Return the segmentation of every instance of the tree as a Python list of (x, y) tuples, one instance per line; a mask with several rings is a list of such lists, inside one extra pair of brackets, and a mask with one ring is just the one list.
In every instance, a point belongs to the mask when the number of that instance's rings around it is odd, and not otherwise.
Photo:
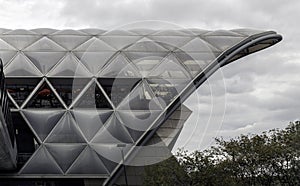
[(238, 137), (227, 140), (220, 138), (215, 139), (217, 145), (203, 151), (196, 151), (192, 153), (183, 150), (179, 150), (176, 155), (177, 159), (173, 158), (173, 161), (166, 161), (146, 169), (146, 180), (150, 180), (152, 172), (156, 172), (156, 185), (182, 185), (300, 185), (300, 121), (292, 122), (283, 130), (275, 129), (255, 135), (242, 135)]

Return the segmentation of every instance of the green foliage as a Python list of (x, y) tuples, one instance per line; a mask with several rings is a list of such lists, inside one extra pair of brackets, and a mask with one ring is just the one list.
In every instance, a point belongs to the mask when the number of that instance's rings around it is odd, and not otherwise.
[(205, 151), (196, 151), (192, 153), (183, 150), (179, 150), (176, 155), (177, 159), (172, 158), (161, 163), (146, 168), (146, 172), (145, 181), (146, 185), (300, 185), (300, 121), (296, 122), (291, 122), (288, 127), (282, 130), (276, 129), (271, 130), (258, 135), (242, 135), (236, 138), (231, 139), (227, 141), (221, 138), (216, 139), (217, 145)]

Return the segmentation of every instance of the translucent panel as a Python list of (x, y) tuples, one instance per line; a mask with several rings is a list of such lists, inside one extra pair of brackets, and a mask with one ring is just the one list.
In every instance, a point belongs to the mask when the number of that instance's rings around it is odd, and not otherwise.
[(90, 85), (90, 86), (83, 94), (78, 100), (73, 107), (74, 108), (91, 108), (106, 109), (110, 109), (112, 108), (110, 104), (98, 86), (95, 82)]
[(24, 51), (36, 51), (34, 52), (41, 51), (47, 52), (54, 51), (56, 52), (61, 51), (65, 51), (67, 50), (53, 41), (46, 37), (43, 37), (31, 45), (24, 49)]
[(29, 30), (21, 29), (14, 29), (16, 30), (11, 30), (7, 32), (5, 32), (5, 34), (10, 35), (33, 35), (37, 34)]
[(44, 146), (41, 146), (33, 156), (30, 160), (24, 167), (21, 171), (21, 174), (62, 174), (62, 172), (58, 166), (54, 159), (49, 153)]
[(105, 36), (100, 36), (99, 38), (118, 50), (120, 50), (129, 46), (133, 44), (140, 39), (141, 39), (141, 36), (123, 36), (125, 35), (117, 36), (111, 36), (103, 35)]
[(260, 30), (248, 29), (235, 29), (230, 31), (241, 34), (248, 36), (257, 34), (265, 32), (265, 31)]
[(163, 105), (167, 105), (172, 101), (174, 100), (175, 96), (177, 96), (183, 89), (185, 87), (190, 83), (190, 80), (184, 79), (149, 79), (147, 80), (150, 86), (156, 97), (160, 98), (159, 100), (164, 102), (160, 104)]
[(214, 53), (210, 52), (206, 53), (197, 53), (187, 52), (189, 53), (183, 52), (176, 52), (175, 54), (177, 58), (182, 62), (192, 75), (194, 77), (198, 74), (209, 64), (216, 59), (216, 57), (220, 54), (218, 53)]
[(137, 71), (132, 64), (129, 63), (125, 57), (121, 54), (120, 54), (115, 58), (101, 71), (99, 76), (102, 77), (114, 78), (117, 77), (141, 77)]
[(177, 49), (186, 52), (219, 52), (219, 49), (216, 48), (210, 44), (200, 38), (196, 37), (196, 38), (189, 41), (189, 42), (182, 46)]
[(183, 79), (191, 79), (189, 72), (187, 72), (185, 68), (181, 65), (177, 58), (173, 55), (169, 55), (167, 58), (163, 59), (163, 60), (148, 76), (148, 77), (163, 78), (168, 79), (172, 78)]
[(26, 99), (33, 90), (41, 80), (40, 78), (7, 78), (6, 81), (6, 87), (11, 96), (18, 105), (21, 106)]
[(38, 29), (34, 29), (30, 30), (32, 31), (39, 34), (43, 35), (47, 35), (53, 33), (57, 31), (56, 29), (46, 28), (36, 28)]
[(29, 101), (26, 105), (25, 108), (40, 108), (38, 109), (45, 108), (63, 108), (63, 106), (56, 96), (53, 91), (45, 81), (43, 84), (37, 91), (34, 95)]
[(71, 166), (67, 172), (69, 174), (108, 174), (108, 172), (105, 166), (99, 158), (95, 151), (93, 150), (88, 146), (87, 146), (75, 161), (72, 166)]
[(210, 31), (201, 29), (194, 28), (190, 28), (188, 29), (184, 29), (180, 31), (183, 32), (184, 32), (191, 35), (196, 35), (194, 36), (198, 35), (201, 35), (206, 33)]
[(114, 36), (130, 36), (135, 35), (135, 34), (127, 30), (113, 30), (103, 33), (103, 35)]
[(108, 52), (110, 51), (104, 52), (90, 52), (86, 51), (88, 52), (75, 52), (76, 57), (81, 61), (93, 75), (96, 75), (108, 61), (115, 53), (116, 52)]
[(89, 29), (82, 29), (79, 31), (86, 33), (90, 35), (98, 35), (103, 33), (106, 31), (103, 30), (91, 28), (87, 28)]
[(39, 70), (44, 74), (48, 73), (52, 67), (58, 63), (66, 53), (64, 52), (23, 52)]
[(57, 43), (62, 46), (68, 50), (72, 50), (76, 47), (78, 47), (78, 46), (86, 41), (91, 38), (90, 36), (70, 35), (51, 35), (53, 36), (48, 36)]
[(42, 142), (47, 137), (50, 132), (61, 118), (62, 116), (65, 112), (64, 110), (28, 110), (26, 109), (22, 111), (27, 119), (29, 123), (34, 130), (35, 132), (41, 140)]
[(148, 52), (160, 52), (167, 51), (167, 49), (163, 47), (156, 42), (148, 38), (144, 38), (142, 39), (125, 49), (125, 51), (138, 52), (143, 52), (147, 51)]
[(142, 82), (120, 103), (120, 104), (118, 107), (119, 110), (161, 110), (161, 107), (158, 100), (157, 99), (153, 97), (152, 92), (148, 85), (146, 83)]
[(17, 50), (12, 46), (10, 45), (2, 39), (0, 37), (0, 49), (3, 50)]
[(52, 131), (46, 139), (45, 142), (48, 143), (85, 143), (84, 137), (82, 135), (79, 128), (78, 127), (70, 113), (66, 113), (61, 120), (60, 120)]
[(237, 37), (241, 37), (244, 36), (238, 33), (227, 30), (215, 30), (217, 31), (213, 31), (203, 34), (206, 36), (230, 36)]
[(38, 77), (42, 76), (42, 73), (28, 60), (23, 53), (18, 53), (15, 57), (7, 66), (4, 71), (6, 76), (9, 77), (9, 76), (14, 77), (34, 76), (38, 76)]
[(106, 93), (112, 102), (115, 106), (118, 106), (121, 101), (129, 94), (138, 83), (141, 79), (139, 78), (98, 78), (98, 82), (99, 82)]
[(170, 50), (173, 50), (178, 48), (184, 45), (192, 39), (191, 37), (183, 36), (149, 36), (153, 41), (157, 42), (161, 45)]
[(236, 44), (243, 40), (245, 38), (243, 37), (238, 37), (222, 36), (208, 36), (204, 38), (206, 39), (205, 40), (217, 48), (218, 48), (224, 51), (232, 47)]
[(72, 111), (74, 117), (76, 121), (76, 122), (88, 141), (90, 141), (104, 124), (113, 112), (112, 110), (98, 110), (90, 109), (86, 110), (80, 109), (81, 110), (77, 109)]
[(105, 165), (107, 169), (111, 172), (114, 170), (117, 165), (117, 163), (121, 162), (122, 160), (121, 150), (123, 150), (123, 154), (125, 155), (129, 150), (132, 145), (128, 144), (126, 144), (126, 147), (122, 147), (122, 149), (115, 144), (109, 145), (111, 144), (91, 144), (91, 148), (93, 148), (96, 152), (102, 161)]
[(146, 133), (148, 131), (141, 131), (132, 129), (126, 126), (125, 129), (126, 127), (126, 129), (129, 133), (131, 137), (134, 141), (135, 142), (136, 142), (140, 139), (142, 135)]
[(48, 78), (51, 84), (62, 99), (68, 107), (71, 103), (72, 103), (81, 92), (91, 79), (87, 78)]
[(73, 50), (76, 51), (86, 51), (90, 52), (109, 51), (115, 51), (117, 50), (113, 48), (103, 41), (95, 37), (92, 38), (75, 49)]
[(60, 30), (52, 34), (52, 35), (56, 36), (57, 35), (63, 35), (67, 36), (74, 35), (87, 35), (87, 34), (78, 30), (66, 29), (64, 30)]
[(76, 159), (86, 146), (87, 145), (81, 144), (46, 144), (45, 146), (49, 152), (53, 157), (58, 164), (65, 173), (68, 168), (69, 168), (74, 161)]
[(129, 30), (133, 33), (135, 33), (135, 34), (144, 36), (152, 34), (156, 32), (155, 30), (142, 28), (138, 28), (137, 29), (133, 29)]
[(160, 30), (162, 31), (158, 31), (151, 35), (160, 36), (184, 36), (188, 35), (188, 34), (179, 30)]
[(93, 143), (106, 143), (110, 144), (127, 143), (133, 143), (132, 139), (129, 134), (127, 130), (125, 129), (123, 125), (117, 118), (114, 114), (113, 114), (107, 122), (104, 127), (103, 127), (99, 130), (95, 136), (91, 141)]
[(143, 110), (145, 111), (139, 110), (140, 111), (133, 110), (129, 111), (119, 110), (118, 109), (117, 114), (120, 116), (121, 120), (128, 128), (139, 131), (147, 131), (148, 129), (154, 121), (162, 111), (158, 110)]
[(10, 62), (12, 59), (17, 53), (16, 51), (1, 51), (0, 49), (0, 58), (2, 61), (4, 67), (8, 62)]
[(86, 69), (78, 60), (73, 54), (69, 53), (67, 53), (67, 54), (58, 65), (57, 65), (49, 72), (49, 76), (53, 76), (70, 77), (86, 77), (91, 76), (91, 75)]
[(39, 39), (42, 36), (34, 35), (2, 35), (0, 37), (8, 43), (10, 44), (19, 50), (21, 50), (30, 45)]

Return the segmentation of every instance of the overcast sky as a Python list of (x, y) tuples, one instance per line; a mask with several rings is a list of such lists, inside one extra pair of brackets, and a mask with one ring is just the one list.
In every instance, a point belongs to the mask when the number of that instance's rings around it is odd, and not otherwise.
[(300, 0), (283, 1), (269, 0), (253, 0), (249, 1), (233, 0), (183, 0), (179, 1), (173, 0), (77, 0), (62, 1), (58, 0), (0, 0), (0, 27), (13, 29), (20, 28), (35, 28), (46, 27), (60, 29), (70, 28), (74, 29), (91, 28), (112, 29), (130, 23), (138, 21), (153, 20), (168, 22), (184, 27), (192, 27), (213, 30), (217, 29), (254, 28), (265, 30), (273, 30), (283, 35), (284, 40), (275, 46), (237, 61), (225, 67), (213, 76), (201, 87), (185, 103), (193, 112), (175, 147), (184, 147), (189, 150), (202, 149), (210, 145), (215, 136), (233, 137), (242, 134), (255, 133), (274, 128), (283, 128), (291, 121), (299, 119), (300, 103), (299, 97), (300, 93), (300, 43), (300, 26), (299, 22), (300, 16)]

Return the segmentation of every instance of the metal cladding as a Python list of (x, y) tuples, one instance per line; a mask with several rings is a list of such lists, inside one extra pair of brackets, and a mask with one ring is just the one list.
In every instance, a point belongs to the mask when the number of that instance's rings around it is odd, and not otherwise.
[(270, 46), (280, 41), (281, 36), (271, 31), (266, 32), (248, 29), (244, 29), (209, 31), (197, 29), (175, 30), (149, 30), (145, 29), (104, 31), (95, 29), (71, 30), (38, 29), (30, 30), (10, 30), (0, 29), (0, 57), (3, 61), (5, 73), (14, 122), (19, 127), (31, 131), (34, 137), (34, 148), (29, 151), (19, 149), (19, 153), (23, 153), (28, 155), (18, 172), (13, 176), (40, 176), (46, 177), (57, 176), (88, 176), (95, 175), (106, 178), (112, 177), (118, 170), (121, 157), (117, 144), (125, 144), (124, 153), (130, 157), (131, 149), (136, 145), (143, 145), (151, 136), (151, 132), (156, 130), (181, 103), (209, 76), (220, 67), (239, 58)]

